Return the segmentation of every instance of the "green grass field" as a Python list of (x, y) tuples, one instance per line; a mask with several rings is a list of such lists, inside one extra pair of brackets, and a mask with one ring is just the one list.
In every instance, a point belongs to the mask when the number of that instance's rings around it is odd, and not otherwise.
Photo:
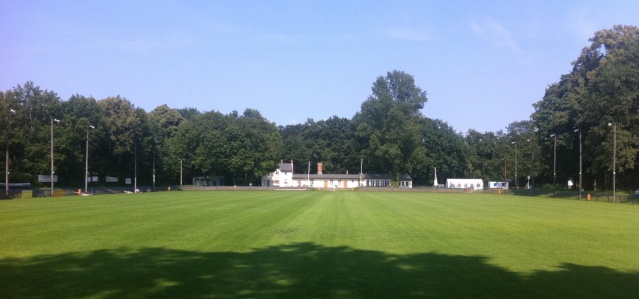
[(388, 297), (465, 298), (636, 298), (639, 293), (639, 205), (617, 204), (526, 197), (474, 194), (345, 192), (217, 192), (193, 191), (0, 201), (0, 298), (362, 298)]

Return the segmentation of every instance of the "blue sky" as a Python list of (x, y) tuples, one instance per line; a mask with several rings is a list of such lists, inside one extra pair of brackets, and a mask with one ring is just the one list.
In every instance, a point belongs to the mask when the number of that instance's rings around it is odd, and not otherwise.
[(427, 116), (444, 120), (460, 133), (472, 128), (481, 132), (502, 130), (511, 122), (529, 119), (533, 104), (542, 98), (546, 87), (571, 70), (571, 65), (595, 31), (610, 28), (615, 24), (639, 25), (639, 1), (288, 1), (50, 1), (0, 0), (0, 90), (4, 91), (30, 80), (42, 88), (55, 91), (64, 101), (76, 93), (98, 99), (120, 95), (148, 111), (164, 103), (173, 108), (195, 107), (201, 111), (242, 112), (247, 108), (257, 109), (269, 120), (279, 125), (302, 123), (308, 118), (319, 120), (335, 116), (351, 118), (370, 94), (373, 80), (389, 71), (400, 70), (413, 75), (418, 85), (429, 94), (423, 113)]

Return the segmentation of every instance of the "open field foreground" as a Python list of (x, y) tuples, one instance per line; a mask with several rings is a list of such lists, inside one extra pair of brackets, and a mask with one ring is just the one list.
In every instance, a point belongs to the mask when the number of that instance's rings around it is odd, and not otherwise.
[(615, 204), (525, 197), (473, 194), (334, 192), (208, 192), (191, 191), (0, 201), (0, 298), (370, 298), (381, 297), (412, 298), (636, 298), (639, 293), (639, 205)]

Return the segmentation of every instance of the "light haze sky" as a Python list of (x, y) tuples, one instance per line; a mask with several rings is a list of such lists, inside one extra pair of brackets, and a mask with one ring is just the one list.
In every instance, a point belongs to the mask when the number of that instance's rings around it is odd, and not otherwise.
[(614, 24), (639, 25), (639, 1), (427, 1), (138, 1), (94, 0), (63, 1), (2, 0), (0, 4), (0, 90), (5, 91), (29, 81), (42, 88), (54, 91), (65, 101), (75, 93), (100, 99), (119, 94), (147, 112), (164, 103), (173, 108), (193, 107), (201, 111), (242, 112), (247, 108), (257, 109), (269, 120), (279, 125), (302, 123), (311, 118), (317, 121), (334, 116), (352, 118), (369, 95), (374, 80), (392, 70), (400, 70), (414, 76), (417, 85), (429, 93), (423, 114), (447, 122), (458, 132), (465, 133), (471, 128), (481, 132), (502, 130), (511, 122), (529, 119), (534, 103), (542, 99), (546, 87), (571, 70), (571, 65), (597, 30), (612, 28)]

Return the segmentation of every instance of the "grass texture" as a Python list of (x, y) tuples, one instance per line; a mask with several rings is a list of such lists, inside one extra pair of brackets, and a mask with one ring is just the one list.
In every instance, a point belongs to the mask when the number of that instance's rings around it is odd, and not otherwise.
[(484, 194), (348, 192), (226, 192), (187, 191), (42, 199), (20, 199), (0, 202), (0, 297), (5, 298), (635, 298), (639, 292), (639, 205), (617, 204)]

